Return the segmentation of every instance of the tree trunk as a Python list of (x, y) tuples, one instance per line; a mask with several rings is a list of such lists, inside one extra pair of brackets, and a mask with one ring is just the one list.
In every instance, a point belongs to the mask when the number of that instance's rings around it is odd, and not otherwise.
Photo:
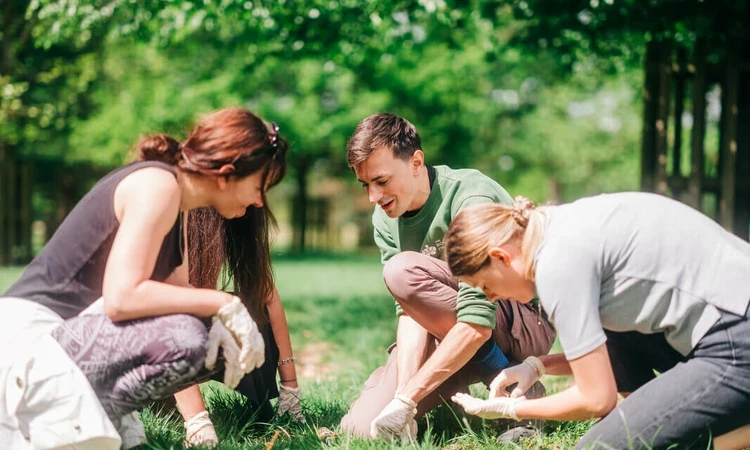
[(549, 191), (548, 194), (548, 200), (555, 204), (559, 203), (561, 195), (562, 188), (560, 180), (553, 176), (548, 179), (548, 187)]
[(7, 176), (4, 180), (0, 180), (5, 183), (7, 204), (6, 205), (6, 221), (8, 225), (6, 235), (7, 239), (6, 250), (8, 257), (8, 262), (12, 264), (16, 263), (16, 253), (15, 249), (17, 242), (17, 232), (18, 228), (17, 223), (17, 181), (17, 162), (11, 159), (10, 164), (7, 164), (6, 171)]
[(296, 194), (293, 199), (293, 250), (297, 253), (304, 253), (306, 249), (306, 240), (308, 208), (309, 197), (308, 190), (308, 178), (311, 165), (305, 159), (301, 159), (295, 164), (296, 174), (295, 180), (296, 182)]
[(55, 215), (52, 226), (47, 233), (51, 236), (58, 227), (73, 208), (78, 200), (77, 195), (77, 184), (75, 175), (67, 169), (61, 169), (64, 171), (58, 175), (58, 183), (59, 189), (57, 192), (57, 201)]
[(739, 74), (739, 49), (733, 46), (729, 52), (726, 73), (722, 90), (722, 111), (721, 146), (720, 150), (721, 158), (720, 172), (721, 176), (721, 199), (719, 203), (719, 221), (727, 230), (734, 231), (734, 210), (735, 204), (737, 141), (738, 130), (737, 126), (738, 120)]
[(691, 166), (689, 187), (688, 204), (699, 210), (702, 210), (702, 202), (704, 171), (705, 145), (706, 115), (706, 101), (705, 97), (707, 78), (707, 61), (706, 57), (707, 51), (705, 39), (698, 39), (695, 49), (694, 64), (696, 68), (692, 87), (693, 127), (691, 133)]
[(659, 85), (658, 105), (656, 127), (656, 141), (655, 145), (656, 155), (656, 162), (654, 182), (655, 182), (655, 192), (666, 195), (668, 193), (667, 178), (667, 146), (668, 126), (670, 110), (671, 91), (670, 87), (672, 75), (671, 67), (672, 59), (672, 51), (671, 42), (665, 41), (660, 44)]
[(32, 250), (32, 238), (31, 234), (32, 228), (32, 201), (33, 179), (33, 174), (32, 163), (25, 162), (20, 165), (19, 179), (20, 183), (19, 202), (19, 224), (20, 228), (19, 233), (19, 262), (23, 264), (29, 263), (33, 257)]
[(7, 168), (11, 164), (8, 150), (5, 147), (0, 141), (0, 265), (9, 264), (10, 261), (8, 249), (7, 236), (8, 210), (10, 210), (10, 201), (4, 181), (8, 178)]
[(641, 189), (645, 191), (653, 191), (655, 187), (656, 157), (656, 124), (658, 112), (659, 81), (660, 47), (659, 43), (652, 41), (647, 42), (644, 68), (645, 72), (644, 87), (642, 94), (644, 107), (642, 135), (641, 164)]

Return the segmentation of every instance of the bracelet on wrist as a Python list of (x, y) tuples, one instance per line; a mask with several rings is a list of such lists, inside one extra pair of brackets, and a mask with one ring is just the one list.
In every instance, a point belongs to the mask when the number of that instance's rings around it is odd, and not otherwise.
[(283, 380), (280, 380), (280, 383), (288, 383), (297, 382), (297, 379), (295, 378), (293, 379)]
[(538, 378), (541, 378), (545, 373), (545, 367), (541, 360), (534, 356), (528, 356), (523, 362), (531, 366), (537, 375)]
[(292, 356), (289, 357), (279, 361), (277, 364), (279, 367), (291, 362), (295, 361), (295, 358)]

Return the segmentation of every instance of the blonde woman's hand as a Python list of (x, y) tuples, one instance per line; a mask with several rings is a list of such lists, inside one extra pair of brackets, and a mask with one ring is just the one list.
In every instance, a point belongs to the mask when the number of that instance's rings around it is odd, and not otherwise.
[(453, 401), (463, 407), (466, 413), (478, 416), (487, 419), (512, 419), (518, 421), (519, 419), (516, 413), (516, 404), (524, 397), (516, 398), (504, 397), (492, 398), (487, 400), (479, 399), (463, 393), (457, 393), (452, 398)]
[(239, 347), (240, 351), (238, 357), (239, 367), (245, 374), (263, 365), (265, 358), (265, 348), (263, 339), (258, 329), (256, 322), (253, 320), (245, 306), (237, 296), (233, 296), (231, 302), (221, 307), (215, 317), (219, 319), (225, 327), (232, 335)]
[(544, 373), (544, 366), (538, 358), (530, 356), (521, 363), (503, 370), (490, 384), (490, 392), (489, 397), (492, 398), (508, 396), (507, 387), (517, 383), (517, 385), (510, 394), (510, 397), (521, 397)]

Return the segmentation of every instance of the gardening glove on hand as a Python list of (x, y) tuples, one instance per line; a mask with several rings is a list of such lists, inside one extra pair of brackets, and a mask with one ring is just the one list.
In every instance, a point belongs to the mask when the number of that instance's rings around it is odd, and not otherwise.
[(256, 323), (251, 317), (245, 306), (237, 296), (234, 296), (231, 302), (221, 307), (216, 316), (223, 324), (232, 335), (239, 345), (240, 350), (238, 358), (240, 369), (246, 373), (248, 373), (262, 365), (265, 359), (265, 348), (263, 338), (259, 331)]
[(517, 385), (510, 394), (510, 397), (517, 397), (521, 396), (537, 381), (544, 375), (545, 371), (544, 365), (539, 358), (533, 356), (529, 356), (520, 364), (505, 369), (490, 383), (490, 398), (494, 398), (508, 395), (506, 388), (512, 384), (517, 383)]
[(223, 383), (231, 389), (234, 389), (245, 375), (245, 371), (240, 368), (240, 349), (231, 333), (229, 332), (218, 318), (214, 317), (208, 335), (207, 346), (207, 353), (205, 363), (205, 367), (209, 370), (213, 370), (217, 360), (219, 348), (222, 348), (224, 359), (224, 374)]
[(493, 398), (486, 400), (475, 398), (467, 394), (461, 393), (457, 393), (452, 398), (453, 401), (463, 407), (466, 413), (478, 416), (485, 419), (507, 419), (520, 420), (516, 414), (516, 403), (524, 397), (515, 398), (503, 397)]
[(302, 424), (306, 423), (306, 420), (302, 414), (300, 388), (296, 388), (280, 385), (279, 394), (279, 398), (277, 410), (277, 415), (282, 416), (285, 414), (289, 414), (293, 422)]
[(190, 447), (197, 446), (208, 446), (212, 447), (218, 445), (218, 439), (215, 430), (207, 412), (208, 411), (203, 411), (185, 422), (186, 438), (186, 446)]
[(417, 430), (416, 422), (414, 418), (417, 412), (417, 404), (411, 398), (397, 394), (374, 420), (371, 425), (370, 434), (372, 438), (384, 438), (388, 440), (393, 440), (396, 436), (403, 440), (415, 437)]

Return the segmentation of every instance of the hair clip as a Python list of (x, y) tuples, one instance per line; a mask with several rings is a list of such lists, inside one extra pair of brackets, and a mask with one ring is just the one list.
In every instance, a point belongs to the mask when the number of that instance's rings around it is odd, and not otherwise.
[(279, 127), (276, 122), (272, 122), (271, 124), (272, 132), (270, 135), (270, 143), (273, 148), (276, 148), (278, 145), (278, 135)]

